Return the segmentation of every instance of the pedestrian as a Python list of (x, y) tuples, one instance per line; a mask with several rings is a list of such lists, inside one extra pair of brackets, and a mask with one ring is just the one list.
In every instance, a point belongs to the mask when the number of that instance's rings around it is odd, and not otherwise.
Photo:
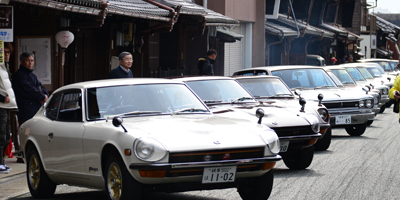
[(133, 57), (131, 53), (127, 52), (121, 52), (119, 56), (119, 61), (120, 65), (109, 72), (109, 77), (110, 79), (119, 78), (133, 78), (133, 74), (131, 70), (129, 69), (132, 67), (133, 61)]
[(0, 65), (0, 173), (3, 174), (8, 173), (12, 169), (5, 165), (4, 157), (4, 153), (8, 146), (10, 142), (10, 134), (11, 130), (10, 121), (10, 110), (17, 110), (17, 105), (15, 95), (11, 83), (10, 78), (10, 74), (8, 64), (11, 51), (8, 47), (4, 49), (5, 59), (5, 63)]
[(351, 54), (348, 58), (348, 63), (353, 63), (353, 58)]
[(400, 57), (399, 60), (395, 68), (395, 70), (400, 70)]
[[(389, 98), (393, 100), (396, 100), (394, 102), (393, 110), (395, 113), (399, 113), (400, 107), (400, 103), (399, 105), (400, 99), (399, 101), (400, 97), (400, 76), (397, 76), (393, 84), (393, 86), (389, 91)], [(400, 114), (399, 116), (399, 124), (400, 122)]]
[(211, 49), (207, 51), (207, 56), (198, 60), (198, 64), (199, 74), (202, 75), (214, 75), (213, 64), (214, 63), (217, 56), (217, 54), (216, 50), (212, 49)]
[(345, 53), (342, 59), (342, 63), (347, 63), (348, 61), (347, 53), (346, 55)]
[(33, 73), (34, 59), (34, 54), (27, 52), (23, 52), (20, 56), (20, 64), (19, 68), (15, 73), (12, 82), (12, 86), (14, 90), (18, 107), (18, 112), (17, 114), (18, 118), (18, 122), (20, 126), (26, 121), (32, 118), (40, 108), (47, 100), (49, 94), (47, 90), (37, 78), (37, 76)]
[(335, 57), (332, 57), (330, 60), (330, 65), (335, 65), (337, 60)]

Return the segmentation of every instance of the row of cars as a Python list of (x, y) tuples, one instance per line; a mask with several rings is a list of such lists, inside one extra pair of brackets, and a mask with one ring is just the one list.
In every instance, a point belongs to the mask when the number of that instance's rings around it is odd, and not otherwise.
[[(67, 184), (107, 190), (107, 199), (140, 199), (145, 191), (165, 191), (169, 192), (237, 187), (240, 195), (243, 199), (267, 199), (272, 191), (273, 181), (273, 166), (281, 159), (289, 169), (306, 169), (312, 162), (315, 150), (326, 150), (330, 144), (332, 131), (330, 126), (344, 126), (350, 135), (361, 135), (380, 110), (379, 105), (384, 105), (385, 94), (376, 86), (372, 90), (355, 87), (351, 91), (340, 89), (324, 68), (301, 66), (280, 66), (278, 67), (254, 68), (237, 72), (238, 77), (179, 77), (172, 80), (162, 79), (123, 79), (92, 81), (73, 84), (57, 89), (33, 118), (20, 126), (18, 131), (27, 167), (27, 182), (32, 196), (36, 198), (48, 197), (53, 195), (58, 184)], [(245, 75), (273, 75), (271, 76), (243, 76)]]

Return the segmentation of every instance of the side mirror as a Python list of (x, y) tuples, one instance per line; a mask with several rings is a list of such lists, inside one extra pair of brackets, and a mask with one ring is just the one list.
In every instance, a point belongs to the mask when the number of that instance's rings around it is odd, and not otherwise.
[(374, 85), (372, 84), (369, 85), (373, 88), (371, 89), (374, 89)]
[(262, 118), (263, 118), (265, 114), (264, 115), (264, 110), (262, 108), (258, 108), (256, 111), (256, 115), (258, 119), (259, 117), (258, 124), (261, 124), (262, 120)]
[(306, 112), (304, 110), (306, 102), (306, 100), (302, 97), (300, 97), (299, 102), (301, 106), (301, 108), (300, 112)]
[(366, 92), (367, 95), (368, 93), (370, 89), (371, 88), (367, 88), (363, 87), (362, 90)]
[(128, 132), (127, 131), (123, 125), (122, 126), (123, 119), (121, 117), (117, 116), (113, 118), (112, 123), (115, 127), (117, 127), (121, 126), (124, 130), (124, 132)]
[(322, 101), (324, 97), (323, 94), (320, 93), (318, 96), (319, 103), (318, 106), (322, 106)]
[(389, 78), (388, 76), (387, 78), (390, 83), (391, 79), (390, 76)]
[(300, 90), (296, 89), (294, 92), (296, 95), (301, 96), (301, 94)]

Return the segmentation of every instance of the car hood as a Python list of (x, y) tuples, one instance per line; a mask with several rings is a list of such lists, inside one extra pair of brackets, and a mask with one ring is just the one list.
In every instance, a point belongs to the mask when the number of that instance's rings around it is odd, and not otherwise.
[[(300, 104), (295, 107), (290, 103), (286, 103), (283, 101), (277, 101), (273, 100), (262, 104), (244, 105), (246, 104), (234, 106), (230, 105), (211, 106), (210, 109), (214, 114), (219, 115), (226, 117), (238, 119), (243, 119), (250, 120), (256, 122), (259, 120), (256, 116), (256, 110), (260, 108), (264, 109), (264, 116), (261, 123), (271, 128), (280, 127), (306, 126), (311, 124), (299, 114)], [(227, 109), (230, 112), (226, 112)]]
[(124, 118), (123, 124), (128, 131), (136, 137), (150, 137), (155, 138), (165, 146), (170, 152), (176, 152), (192, 150), (217, 149), (255, 147), (265, 146), (266, 144), (262, 139), (259, 134), (271, 134), (272, 137), (277, 134), (269, 128), (258, 124), (255, 120), (250, 124), (248, 120), (236, 119), (232, 119), (220, 116), (210, 115), (183, 115), (145, 117), (147, 118)]
[(301, 96), (306, 99), (314, 101), (318, 101), (318, 94), (323, 94), (324, 98), (323, 97), (323, 102), (335, 101), (350, 100), (357, 100), (366, 98), (371, 97), (360, 89), (359, 93), (354, 91), (358, 91), (353, 89), (346, 91), (348, 90), (334, 89), (318, 89), (316, 90), (301, 90)]

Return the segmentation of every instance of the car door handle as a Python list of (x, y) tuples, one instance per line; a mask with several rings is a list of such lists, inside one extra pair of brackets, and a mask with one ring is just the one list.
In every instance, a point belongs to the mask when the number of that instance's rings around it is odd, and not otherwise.
[(53, 137), (53, 133), (49, 133), (48, 135), (48, 139), (52, 139)]

